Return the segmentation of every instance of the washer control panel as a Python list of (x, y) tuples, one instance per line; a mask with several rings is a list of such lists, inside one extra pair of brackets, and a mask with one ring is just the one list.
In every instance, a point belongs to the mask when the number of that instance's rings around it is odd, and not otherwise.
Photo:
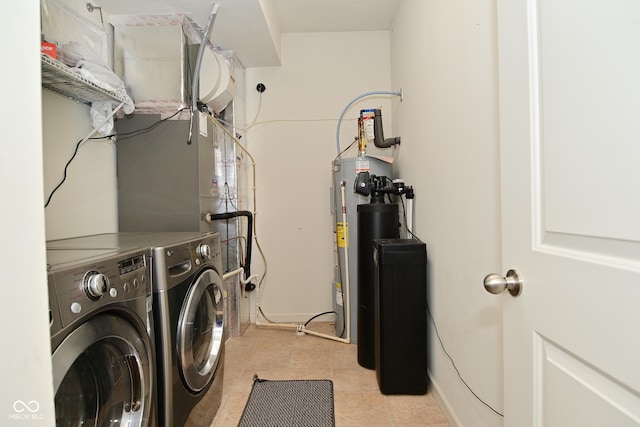
[(148, 262), (144, 252), (134, 252), (64, 268), (54, 271), (49, 276), (50, 288), (55, 290), (61, 321), (61, 326), (65, 327), (80, 317), (116, 302), (123, 302), (147, 296), (150, 292), (149, 281)]
[(194, 241), (190, 244), (194, 253), (194, 261), (198, 266), (204, 263), (212, 263), (217, 269), (219, 264), (221, 267), (221, 252), (219, 235), (216, 233), (215, 235), (209, 236), (197, 241)]

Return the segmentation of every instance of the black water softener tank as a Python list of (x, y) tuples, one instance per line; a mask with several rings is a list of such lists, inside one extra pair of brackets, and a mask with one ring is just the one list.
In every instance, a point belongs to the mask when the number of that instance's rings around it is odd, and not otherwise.
[(376, 375), (380, 391), (384, 394), (426, 394), (428, 385), (427, 366), (427, 261), (426, 244), (416, 239), (375, 240), (375, 285), (374, 289), (375, 331), (375, 363)]
[(375, 239), (399, 239), (399, 226), (398, 205), (373, 202), (373, 203), (357, 205), (357, 238), (358, 242), (357, 265), (357, 296), (358, 300), (357, 325), (358, 346), (357, 351), (359, 365), (369, 369), (375, 369), (374, 334), (374, 292), (375, 270), (373, 254)]

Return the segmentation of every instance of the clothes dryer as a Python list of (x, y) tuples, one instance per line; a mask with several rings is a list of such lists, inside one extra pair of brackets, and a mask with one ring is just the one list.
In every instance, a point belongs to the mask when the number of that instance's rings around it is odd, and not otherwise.
[(57, 426), (95, 425), (104, 426), (121, 425), (143, 427), (155, 425), (154, 408), (155, 369), (151, 311), (152, 303), (149, 281), (149, 268), (145, 251), (81, 250), (48, 250), (47, 254), (51, 340), (56, 422)]
[(164, 426), (209, 426), (221, 404), (224, 363), (224, 350), (227, 337), (224, 319), (224, 294), (219, 233), (206, 233), (194, 239), (165, 246), (155, 246), (151, 248), (154, 305), (159, 383), (159, 398), (166, 406), (159, 408), (159, 419)]

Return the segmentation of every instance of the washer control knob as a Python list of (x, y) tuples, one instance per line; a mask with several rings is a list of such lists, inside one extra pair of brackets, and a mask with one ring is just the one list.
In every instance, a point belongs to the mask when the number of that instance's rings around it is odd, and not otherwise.
[(94, 300), (98, 299), (109, 291), (110, 283), (108, 277), (104, 274), (100, 273), (96, 271), (91, 271), (86, 274), (84, 280), (84, 287), (85, 293), (90, 299)]
[(211, 257), (211, 249), (209, 245), (205, 243), (201, 244), (197, 247), (196, 252), (199, 257), (203, 259), (207, 259)]

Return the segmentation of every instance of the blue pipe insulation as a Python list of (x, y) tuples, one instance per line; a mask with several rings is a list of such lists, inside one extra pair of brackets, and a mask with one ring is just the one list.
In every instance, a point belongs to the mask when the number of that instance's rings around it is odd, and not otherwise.
[(339, 134), (342, 120), (345, 114), (350, 107), (356, 102), (361, 99), (369, 96), (378, 95), (385, 95), (402, 96), (402, 92), (386, 91), (370, 91), (372, 92), (367, 92), (360, 95), (355, 98), (348, 103), (343, 110), (338, 120), (336, 132), (336, 143), (338, 156), (341, 152), (340, 147)]

